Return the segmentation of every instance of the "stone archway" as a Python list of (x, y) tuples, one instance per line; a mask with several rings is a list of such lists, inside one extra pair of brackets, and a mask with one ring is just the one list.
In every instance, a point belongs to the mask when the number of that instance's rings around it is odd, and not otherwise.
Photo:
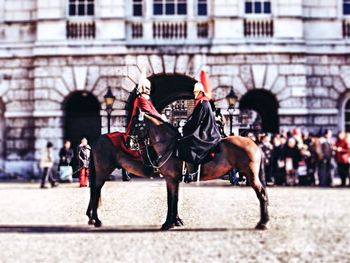
[[(194, 79), (185, 75), (175, 74), (171, 75), (163, 74), (158, 74), (160, 75), (155, 75), (148, 78), (151, 83), (151, 99), (156, 109), (160, 112), (173, 102), (180, 100), (193, 100), (193, 89), (194, 85), (197, 81)], [(130, 115), (133, 104), (135, 97), (135, 91), (129, 97), (128, 101), (126, 105), (126, 110), (128, 110)]]
[(149, 78), (151, 82), (152, 88), (151, 99), (155, 106), (158, 111), (162, 111), (166, 106), (173, 102), (177, 100), (184, 99), (193, 99), (193, 91), (194, 85), (197, 81), (194, 79), (185, 75), (156, 75)]
[(6, 150), (5, 149), (5, 119), (4, 117), (5, 107), (0, 97), (0, 175), (3, 173), (4, 169), (4, 163)]
[(239, 109), (242, 111), (247, 110), (251, 110), (255, 111), (260, 115), (261, 119), (261, 131), (264, 132), (278, 133), (279, 129), (278, 106), (279, 108), (278, 102), (275, 96), (270, 92), (265, 90), (258, 89), (254, 90), (249, 90), (240, 100), (239, 105)]
[(80, 143), (81, 137), (86, 136), (91, 146), (97, 139), (101, 133), (101, 121), (100, 110), (101, 106), (99, 102), (95, 96), (88, 92), (84, 91), (72, 92), (65, 100), (63, 109), (65, 114), (64, 117), (64, 138), (69, 139), (72, 143), (73, 150), (75, 150)]

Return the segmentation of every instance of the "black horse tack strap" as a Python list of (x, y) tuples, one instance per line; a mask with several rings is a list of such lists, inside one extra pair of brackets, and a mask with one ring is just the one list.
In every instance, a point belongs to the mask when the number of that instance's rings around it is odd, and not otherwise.
[[(149, 140), (146, 140), (145, 142), (146, 148), (145, 146), (148, 160), (151, 165), (153, 169), (159, 169), (168, 162), (173, 153), (172, 149), (165, 152), (167, 153), (168, 151), (168, 155), (165, 159), (161, 164), (159, 164), (161, 160), (164, 156), (166, 154), (162, 155), (159, 155), (156, 161), (153, 161), (149, 153), (149, 149), (148, 149), (151, 144), (150, 145)], [(160, 165), (158, 165), (154, 164), (156, 163)]]
[[(186, 167), (186, 163), (184, 160), (182, 163), (182, 177), (183, 175), (182, 180), (183, 182), (187, 182), (185, 180), (186, 173), (187, 175), (187, 170), (188, 168)], [(196, 182), (198, 186), (200, 182), (201, 168), (201, 164), (198, 165), (198, 170), (193, 174), (196, 174)], [(188, 181), (187, 183), (188, 183), (192, 181)]]

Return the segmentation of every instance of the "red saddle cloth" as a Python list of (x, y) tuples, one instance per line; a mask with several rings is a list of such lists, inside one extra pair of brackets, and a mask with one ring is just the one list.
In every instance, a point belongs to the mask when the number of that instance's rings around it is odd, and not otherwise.
[(142, 159), (141, 155), (139, 151), (132, 150), (126, 147), (125, 141), (126, 137), (125, 133), (118, 132), (114, 132), (112, 133), (106, 134), (109, 139), (111, 140), (114, 145), (118, 150), (123, 152), (128, 155), (132, 158), (136, 160), (140, 160)]

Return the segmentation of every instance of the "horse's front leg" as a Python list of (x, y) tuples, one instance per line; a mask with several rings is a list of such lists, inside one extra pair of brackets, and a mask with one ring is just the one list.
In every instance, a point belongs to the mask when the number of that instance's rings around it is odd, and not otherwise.
[(167, 200), (168, 208), (167, 217), (165, 222), (162, 226), (161, 229), (163, 230), (167, 230), (174, 227), (175, 226), (179, 226), (183, 225), (183, 221), (181, 219), (178, 215), (178, 201), (179, 183), (179, 179), (177, 178), (171, 178), (167, 177), (166, 179), (167, 193)]

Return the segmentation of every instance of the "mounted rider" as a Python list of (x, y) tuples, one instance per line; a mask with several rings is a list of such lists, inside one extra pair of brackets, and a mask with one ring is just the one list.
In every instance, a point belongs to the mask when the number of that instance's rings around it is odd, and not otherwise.
[(221, 138), (220, 132), (216, 124), (215, 115), (210, 102), (211, 100), (211, 95), (210, 88), (206, 74), (204, 70), (201, 70), (200, 77), (201, 81), (196, 83), (193, 91), (195, 99), (195, 107), (192, 114), (183, 128), (183, 138), (179, 139), (178, 153), (178, 157), (186, 162), (187, 168), (187, 172), (184, 179), (185, 182), (191, 182), (196, 176), (198, 172), (198, 165), (205, 162), (208, 157), (208, 153), (215, 148)]
[[(156, 109), (153, 104), (150, 98), (151, 90), (151, 83), (146, 77), (146, 71), (147, 70), (143, 69), (137, 86), (136, 93), (136, 97), (134, 101), (131, 117), (127, 128), (125, 134), (125, 140), (130, 148), (132, 148), (133, 140), (131, 135), (133, 127), (133, 119), (142, 111), (162, 119), (166, 121), (165, 116), (160, 114)], [(146, 174), (156, 173), (160, 172), (156, 168), (153, 170), (149, 159), (146, 152), (142, 152), (142, 158), (144, 161), (145, 166), (144, 169)], [(152, 148), (150, 148), (148, 154), (152, 157), (156, 158), (156, 154)]]
[(162, 118), (162, 116), (155, 108), (153, 104), (150, 99), (151, 89), (151, 83), (146, 77), (146, 70), (142, 69), (141, 75), (136, 90), (136, 96), (137, 96), (134, 101), (133, 107), (129, 123), (127, 127), (125, 135), (127, 136), (129, 135), (132, 128), (132, 121), (134, 117), (138, 114), (138, 110), (149, 113), (160, 118)]
[[(139, 161), (143, 160), (143, 157), (140, 152), (133, 147), (138, 144), (134, 144), (132, 135), (133, 125), (133, 119), (138, 115), (140, 111), (146, 112), (158, 117), (162, 117), (156, 109), (150, 99), (151, 89), (151, 85), (150, 81), (146, 77), (146, 71), (147, 70), (143, 69), (136, 89), (136, 98), (134, 99), (133, 106), (131, 113), (130, 119), (125, 132), (115, 132), (107, 134), (107, 136), (118, 150), (126, 154), (132, 159)], [(152, 174), (153, 172), (145, 166), (145, 174)], [(131, 179), (127, 176), (123, 177), (127, 181)]]

